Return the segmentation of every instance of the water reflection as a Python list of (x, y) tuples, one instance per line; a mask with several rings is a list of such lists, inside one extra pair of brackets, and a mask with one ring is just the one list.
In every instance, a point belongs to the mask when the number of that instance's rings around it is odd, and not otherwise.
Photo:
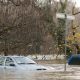
[(26, 71), (22, 73), (21, 71), (21, 73), (19, 72), (6, 71), (0, 72), (0, 80), (80, 80), (80, 67), (78, 66), (73, 67), (75, 66), (68, 66), (67, 64), (67, 70), (68, 71), (64, 72), (64, 65), (58, 65), (60, 64), (56, 65), (58, 64), (54, 65), (49, 65), (52, 66), (56, 69), (55, 70), (51, 72), (52, 71), (46, 72), (39, 71), (39, 72)]

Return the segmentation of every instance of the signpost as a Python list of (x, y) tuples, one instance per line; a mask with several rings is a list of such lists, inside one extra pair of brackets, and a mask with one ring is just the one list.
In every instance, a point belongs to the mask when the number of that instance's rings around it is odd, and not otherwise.
[(58, 13), (57, 12), (56, 17), (61, 19), (65, 19), (65, 62), (64, 67), (64, 71), (66, 71), (66, 56), (67, 46), (66, 48), (67, 42), (66, 38), (67, 36), (67, 20), (74, 20), (76, 18), (72, 15), (71, 15), (64, 13)]
[(66, 18), (70, 20), (74, 20), (76, 18), (72, 15), (71, 15), (64, 13), (57, 13), (56, 16), (58, 18), (65, 19)]

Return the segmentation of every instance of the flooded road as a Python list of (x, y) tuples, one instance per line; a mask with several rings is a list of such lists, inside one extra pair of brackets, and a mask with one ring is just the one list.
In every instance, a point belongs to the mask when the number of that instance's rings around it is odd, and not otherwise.
[(80, 80), (80, 67), (78, 66), (71, 66), (67, 65), (67, 71), (64, 71), (64, 64), (50, 64), (48, 65), (54, 67), (54, 71), (47, 71), (49, 72), (39, 71), (35, 72), (31, 71), (26, 71), (22, 73), (22, 72), (9, 71), (5, 71), (5, 70), (2, 72), (0, 72), (0, 80)]

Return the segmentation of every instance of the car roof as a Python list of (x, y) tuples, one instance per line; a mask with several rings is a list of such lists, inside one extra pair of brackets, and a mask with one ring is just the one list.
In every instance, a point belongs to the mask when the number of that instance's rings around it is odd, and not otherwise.
[(0, 56), (1, 57), (26, 57), (24, 56)]

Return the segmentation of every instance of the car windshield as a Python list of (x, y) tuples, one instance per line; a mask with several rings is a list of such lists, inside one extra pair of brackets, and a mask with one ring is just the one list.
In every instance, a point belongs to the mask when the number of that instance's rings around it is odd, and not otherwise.
[(15, 60), (17, 64), (35, 64), (37, 63), (32, 60), (28, 58), (24, 57), (14, 57), (14, 61)]

